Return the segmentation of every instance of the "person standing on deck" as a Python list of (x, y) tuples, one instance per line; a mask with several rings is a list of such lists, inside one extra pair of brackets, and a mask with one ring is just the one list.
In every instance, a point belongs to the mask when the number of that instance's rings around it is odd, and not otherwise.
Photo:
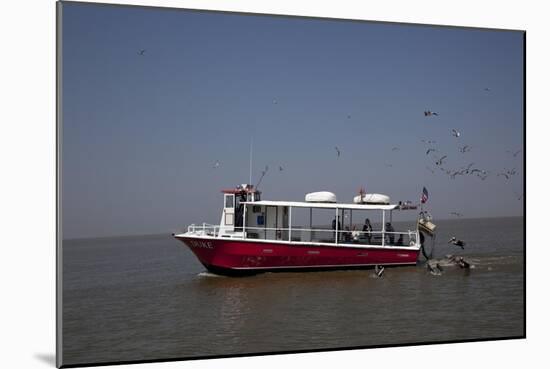
[(393, 232), (395, 232), (395, 230), (389, 221), (386, 224), (385, 231), (390, 233), (387, 235), (388, 243), (388, 244), (393, 245), (394, 243), (394, 238), (395, 236)]
[(368, 217), (365, 220), (365, 225), (364, 223), (362, 231), (365, 232), (364, 235), (366, 237), (368, 245), (369, 244), (371, 243), (371, 238), (372, 226)]

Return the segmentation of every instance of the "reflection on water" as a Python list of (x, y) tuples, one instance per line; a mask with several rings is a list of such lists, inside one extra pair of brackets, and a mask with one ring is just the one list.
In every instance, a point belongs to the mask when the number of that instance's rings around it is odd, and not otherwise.
[[(443, 269), (442, 276), (430, 275), (424, 265), (386, 269), (382, 278), (375, 277), (372, 270), (296, 273), (267, 273), (245, 278), (221, 277), (205, 272), (203, 267), (181, 243), (166, 236), (131, 237), (66, 241), (64, 245), (64, 364), (153, 359), (310, 349), (521, 336), (524, 332), (523, 275), (523, 218), (492, 219), (438, 222), (439, 231), (435, 255)], [(444, 256), (451, 253), (463, 255), (474, 266), (470, 271), (462, 270)], [(464, 251), (446, 243), (450, 234), (457, 234), (469, 243)]]

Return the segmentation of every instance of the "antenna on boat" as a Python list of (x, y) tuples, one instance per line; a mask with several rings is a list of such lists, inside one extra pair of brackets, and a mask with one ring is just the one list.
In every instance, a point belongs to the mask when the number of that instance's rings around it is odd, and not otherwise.
[(249, 162), (249, 184), (252, 185), (252, 167), (253, 143), (253, 138), (251, 137), (250, 141), (250, 145)]

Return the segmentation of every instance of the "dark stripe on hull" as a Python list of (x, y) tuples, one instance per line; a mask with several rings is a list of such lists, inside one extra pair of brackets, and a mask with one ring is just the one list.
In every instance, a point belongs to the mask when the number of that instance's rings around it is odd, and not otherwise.
[[(284, 267), (269, 269), (236, 269), (219, 267), (212, 265), (204, 264), (203, 262), (204, 267), (211, 273), (224, 276), (237, 277), (242, 277), (251, 276), (263, 273), (290, 273), (294, 272), (298, 273), (311, 272), (336, 271), (347, 270), (363, 270), (374, 269), (374, 265), (364, 265), (342, 266), (332, 266), (328, 267), (326, 266), (304, 267)], [(416, 264), (412, 263), (411, 264), (397, 265), (384, 265), (385, 268), (389, 268), (407, 265), (412, 266)]]

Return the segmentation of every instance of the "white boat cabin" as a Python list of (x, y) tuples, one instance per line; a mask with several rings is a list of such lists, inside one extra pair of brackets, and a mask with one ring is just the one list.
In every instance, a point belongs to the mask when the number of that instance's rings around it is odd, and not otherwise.
[[(377, 199), (375, 204), (363, 200), (363, 194), (359, 199), (355, 198), (353, 203), (337, 203), (334, 194), (327, 192), (319, 192), (306, 195), (306, 202), (261, 200), (261, 193), (251, 185), (244, 184), (232, 189), (221, 190), (224, 195), (222, 215), (219, 226), (203, 225), (190, 225), (188, 233), (198, 236), (217, 237), (299, 244), (312, 244), (360, 247), (368, 246), (381, 247), (403, 247), (420, 248), (418, 227), (398, 232), (392, 226), (392, 211), (400, 210), (417, 209), (413, 204), (407, 203), (390, 204), (388, 196), (376, 194), (372, 196), (365, 195), (365, 198)], [(319, 213), (332, 219), (332, 227), (325, 225), (321, 226), (314, 224), (319, 222)], [(363, 223), (363, 219), (369, 219), (377, 216), (378, 229), (373, 229), (374, 224)], [(353, 218), (361, 220), (354, 224)]]

